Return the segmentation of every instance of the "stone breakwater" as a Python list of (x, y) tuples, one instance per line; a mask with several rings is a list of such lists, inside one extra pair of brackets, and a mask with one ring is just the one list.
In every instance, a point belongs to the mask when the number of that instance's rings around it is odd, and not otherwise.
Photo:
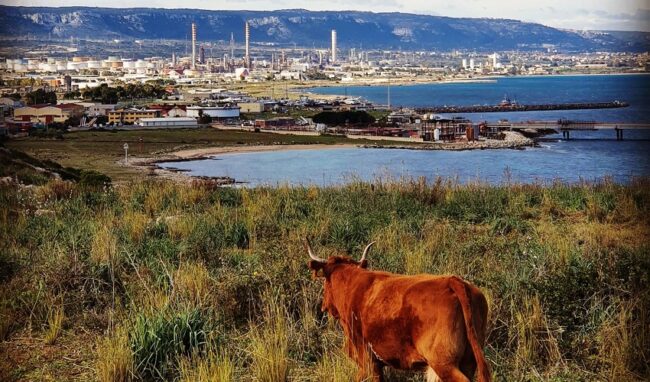
[(512, 131), (504, 131), (505, 137), (503, 140), (489, 139), (485, 139), (477, 141), (437, 142), (425, 143), (421, 145), (368, 145), (361, 145), (357, 147), (366, 148), (397, 149), (422, 150), (447, 150), (451, 151), (472, 150), (497, 149), (521, 149), (525, 147), (531, 147), (535, 145), (535, 141), (522, 135), (521, 133)]
[(420, 114), (435, 113), (478, 113), (501, 112), (517, 112), (540, 111), (565, 110), (607, 109), (627, 107), (630, 105), (626, 102), (614, 101), (612, 102), (571, 103), (543, 104), (535, 104), (529, 105), (521, 104), (499, 105), (485, 105), (463, 106), (439, 106), (415, 108), (415, 111)]

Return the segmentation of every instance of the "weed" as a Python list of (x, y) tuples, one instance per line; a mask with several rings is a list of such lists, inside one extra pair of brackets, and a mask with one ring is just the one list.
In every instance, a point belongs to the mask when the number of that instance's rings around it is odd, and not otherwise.
[(48, 314), (47, 325), (48, 325), (45, 333), (44, 340), (46, 344), (54, 344), (60, 335), (63, 328), (63, 324), (65, 316), (63, 306), (55, 306), (50, 309)]

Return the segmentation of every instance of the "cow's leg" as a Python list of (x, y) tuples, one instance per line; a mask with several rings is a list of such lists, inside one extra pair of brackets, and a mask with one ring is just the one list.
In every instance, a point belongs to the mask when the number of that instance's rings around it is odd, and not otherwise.
[(442, 382), (471, 382), (455, 365), (451, 364), (439, 364), (433, 366), (435, 373)]
[(458, 367), (462, 372), (468, 379), (472, 380), (476, 371), (477, 366), (475, 358), (473, 353), (470, 347), (467, 347)]
[(441, 382), (440, 378), (438, 376), (435, 372), (433, 368), (429, 367), (428, 366), (426, 373), (426, 381), (429, 382)]

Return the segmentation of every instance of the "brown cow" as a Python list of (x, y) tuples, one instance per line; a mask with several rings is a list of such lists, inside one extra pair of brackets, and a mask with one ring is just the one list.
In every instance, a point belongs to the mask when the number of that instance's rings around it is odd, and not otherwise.
[(322, 277), (325, 282), (322, 309), (340, 322), (347, 340), (346, 347), (349, 355), (359, 366), (358, 381), (370, 375), (373, 381), (383, 381), (383, 366), (409, 370), (427, 370), (427, 381), (471, 381), (478, 366), (478, 381), (488, 382), (492, 379), (482, 349), (485, 338), (485, 330), (488, 310), (487, 301), (478, 288), (456, 276), (439, 276), (427, 275), (407, 276), (368, 270), (366, 256), (373, 243), (367, 245), (359, 262), (344, 256), (333, 256), (326, 260), (316, 257), (306, 239), (305, 244), (311, 260), (308, 265), (315, 275)]

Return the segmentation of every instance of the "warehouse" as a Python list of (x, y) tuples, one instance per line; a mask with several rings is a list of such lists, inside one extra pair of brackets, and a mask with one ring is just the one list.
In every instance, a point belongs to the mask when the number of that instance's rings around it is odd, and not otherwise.
[(176, 117), (174, 118), (142, 118), (138, 120), (137, 125), (142, 127), (157, 128), (176, 128), (199, 127), (196, 118), (182, 117)]

